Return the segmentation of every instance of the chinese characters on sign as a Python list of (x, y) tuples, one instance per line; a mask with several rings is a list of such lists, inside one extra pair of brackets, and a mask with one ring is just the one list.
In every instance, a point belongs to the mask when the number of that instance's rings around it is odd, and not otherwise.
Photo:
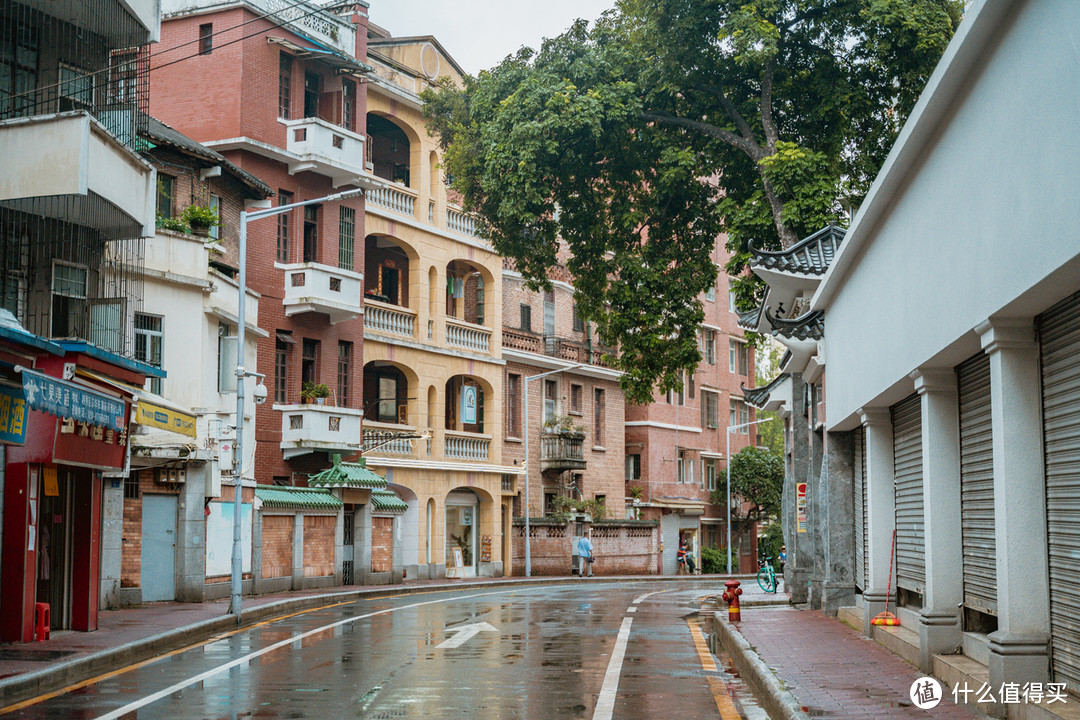
[(1057, 702), (1066, 703), (1066, 684), (1034, 682), (1024, 683), (1004, 683), (996, 690), (984, 682), (978, 690), (971, 688), (965, 681), (953, 687), (952, 692), (955, 703), (968, 702), (1014, 704), (1053, 704)]
[(22, 389), (6, 386), (0, 386), (0, 442), (20, 444), (25, 442), (26, 425), (29, 409)]
[(108, 396), (66, 381), (44, 375), (24, 368), (22, 372), (26, 404), (32, 409), (43, 411), (61, 418), (73, 418), (76, 422), (119, 432), (126, 430), (125, 405), (122, 400)]

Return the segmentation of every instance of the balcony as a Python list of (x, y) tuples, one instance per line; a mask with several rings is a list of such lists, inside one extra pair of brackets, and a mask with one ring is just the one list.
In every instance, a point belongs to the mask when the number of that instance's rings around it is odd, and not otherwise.
[(560, 471), (567, 470), (580, 470), (586, 468), (586, 461), (584, 457), (584, 441), (585, 437), (583, 433), (541, 433), (540, 437), (541, 449), (540, 463), (541, 471), (552, 470)]
[(599, 367), (612, 368), (614, 364), (605, 355), (615, 355), (615, 349), (552, 336), (541, 336), (527, 331), (504, 328), (502, 334), (502, 346), (507, 349), (542, 354), (570, 362), (594, 365)]
[(362, 411), (358, 409), (312, 404), (298, 405), (274, 405), (274, 409), (282, 413), (282, 439), (280, 445), (285, 459), (318, 451), (345, 452), (358, 452), (361, 448), (361, 433)]
[(367, 191), (366, 196), (367, 203), (386, 208), (405, 215), (414, 216), (416, 194), (403, 186), (395, 187), (375, 187)]
[(365, 451), (377, 454), (412, 457), (414, 456), (414, 444), (419, 441), (409, 438), (400, 438), (392, 439), (396, 435), (404, 433), (415, 433), (415, 428), (403, 424), (383, 423), (368, 420), (364, 422), (363, 435), (363, 443)]
[(359, 177), (363, 174), (362, 159), (364, 155), (364, 140), (363, 136), (318, 118), (308, 118), (283, 121), (287, 129), (286, 150), (296, 157), (289, 164), (290, 175), (307, 170), (332, 178), (334, 188), (347, 184), (360, 184)]
[(446, 213), (446, 227), (453, 231), (470, 236), (477, 237), (477, 222), (473, 217), (459, 210), (451, 208), (447, 208)]
[(77, 220), (77, 224), (95, 228), (111, 239), (153, 236), (156, 189), (153, 169), (134, 152), (126, 147), (99, 122), (83, 111), (64, 113), (0, 121), (0, 156), (3, 160), (4, 172), (0, 174), (0, 199), (6, 206), (21, 209), (39, 197), (66, 196), (72, 201), (36, 204), (34, 212), (63, 221)]
[(365, 331), (371, 330), (407, 338), (415, 337), (416, 317), (416, 312), (410, 309), (366, 299), (364, 311), (365, 317)]
[(444, 457), (452, 459), (488, 461), (491, 436), (446, 430), (445, 435), (445, 442)]
[(502, 343), (504, 348), (539, 354), (543, 352), (543, 337), (523, 331), (504, 328), (502, 335)]
[(285, 271), (284, 304), (286, 317), (309, 312), (314, 312), (328, 315), (332, 324), (357, 318), (364, 313), (362, 302), (363, 282), (361, 274), (316, 263), (297, 263), (287, 264), (275, 263), (275, 267)]
[(491, 330), (480, 326), (451, 318), (447, 318), (446, 331), (446, 341), (448, 345), (486, 353), (490, 352), (490, 346)]

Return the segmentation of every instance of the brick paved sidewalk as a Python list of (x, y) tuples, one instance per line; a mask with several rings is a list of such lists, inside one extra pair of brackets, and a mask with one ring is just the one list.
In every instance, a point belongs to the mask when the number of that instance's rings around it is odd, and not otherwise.
[(824, 617), (820, 612), (790, 608), (755, 608), (744, 612), (737, 628), (812, 717), (841, 718), (852, 720), (918, 717), (940, 719), (958, 719), (983, 718), (982, 714), (954, 704), (948, 690), (944, 690), (946, 696), (938, 706), (929, 710), (921, 710), (910, 704), (909, 690), (912, 683), (923, 674), (915, 667), (835, 619)]

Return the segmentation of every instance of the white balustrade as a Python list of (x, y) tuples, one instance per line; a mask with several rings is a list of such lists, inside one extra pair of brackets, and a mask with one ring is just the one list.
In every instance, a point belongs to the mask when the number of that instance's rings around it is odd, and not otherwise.
[(365, 305), (365, 328), (408, 337), (414, 337), (416, 319), (415, 314), (409, 311), (391, 308), (368, 300)]
[(446, 341), (448, 345), (460, 347), (487, 353), (490, 347), (491, 331), (483, 328), (461, 325), (448, 321), (446, 328)]
[(488, 460), (489, 454), (490, 439), (471, 435), (460, 435), (447, 432), (445, 436), (445, 457), (457, 459), (476, 460)]
[(415, 196), (394, 187), (387, 187), (367, 190), (366, 196), (367, 202), (411, 216), (414, 214)]
[(464, 234), (472, 236), (476, 236), (476, 220), (471, 216), (463, 212), (449, 208), (446, 209), (446, 224), (448, 229)]
[(414, 440), (405, 438), (397, 439), (392, 438), (396, 431), (391, 431), (375, 429), (364, 429), (363, 434), (363, 445), (366, 452), (372, 452), (402, 455), (413, 455), (413, 444)]

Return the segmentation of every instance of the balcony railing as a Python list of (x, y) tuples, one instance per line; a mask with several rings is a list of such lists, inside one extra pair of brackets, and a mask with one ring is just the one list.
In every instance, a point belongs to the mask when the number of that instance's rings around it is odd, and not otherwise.
[(541, 445), (541, 471), (550, 470), (586, 469), (586, 463), (584, 455), (584, 433), (542, 433), (540, 437)]
[(411, 432), (415, 428), (396, 424), (379, 423), (365, 420), (363, 432), (363, 444), (366, 452), (411, 456), (414, 455), (413, 445), (417, 440), (405, 438), (393, 438), (397, 434)]
[(446, 328), (446, 341), (448, 345), (459, 347), (486, 353), (490, 351), (491, 330), (448, 318)]
[(415, 311), (385, 304), (367, 299), (365, 303), (365, 329), (375, 330), (411, 338), (415, 336), (416, 316)]
[(364, 156), (365, 142), (363, 136), (319, 118), (307, 118), (283, 121), (287, 128), (286, 150), (300, 158), (291, 164), (290, 172), (309, 170), (332, 178), (335, 187), (342, 184), (353, 182), (364, 172), (359, 160)]
[(362, 411), (358, 409), (312, 404), (296, 405), (274, 405), (274, 409), (282, 413), (282, 438), (280, 446), (286, 459), (315, 451), (338, 451), (355, 452), (361, 449), (359, 439), (361, 432)]
[(521, 331), (504, 328), (502, 334), (502, 341), (503, 347), (526, 352), (541, 353), (543, 348), (543, 339), (541, 336)]
[(448, 431), (445, 434), (445, 457), (454, 459), (477, 460), (487, 461), (489, 457), (490, 437), (468, 433), (460, 433)]
[(284, 298), (285, 315), (290, 316), (307, 312), (315, 312), (329, 315), (331, 324), (356, 318), (363, 314), (362, 298), (363, 286), (361, 274), (316, 263), (302, 263), (282, 264), (278, 263), (274, 266), (285, 271)]
[(415, 202), (416, 198), (415, 194), (411, 191), (394, 187), (370, 189), (366, 194), (367, 202), (410, 216), (414, 215)]
[(551, 336), (542, 336), (525, 331), (503, 328), (502, 337), (502, 347), (510, 349), (543, 354), (571, 362), (588, 364), (610, 368), (613, 364), (604, 354), (615, 355), (615, 349)]
[(446, 225), (448, 229), (470, 236), (477, 236), (477, 223), (475, 218), (459, 210), (447, 208), (446, 213)]

